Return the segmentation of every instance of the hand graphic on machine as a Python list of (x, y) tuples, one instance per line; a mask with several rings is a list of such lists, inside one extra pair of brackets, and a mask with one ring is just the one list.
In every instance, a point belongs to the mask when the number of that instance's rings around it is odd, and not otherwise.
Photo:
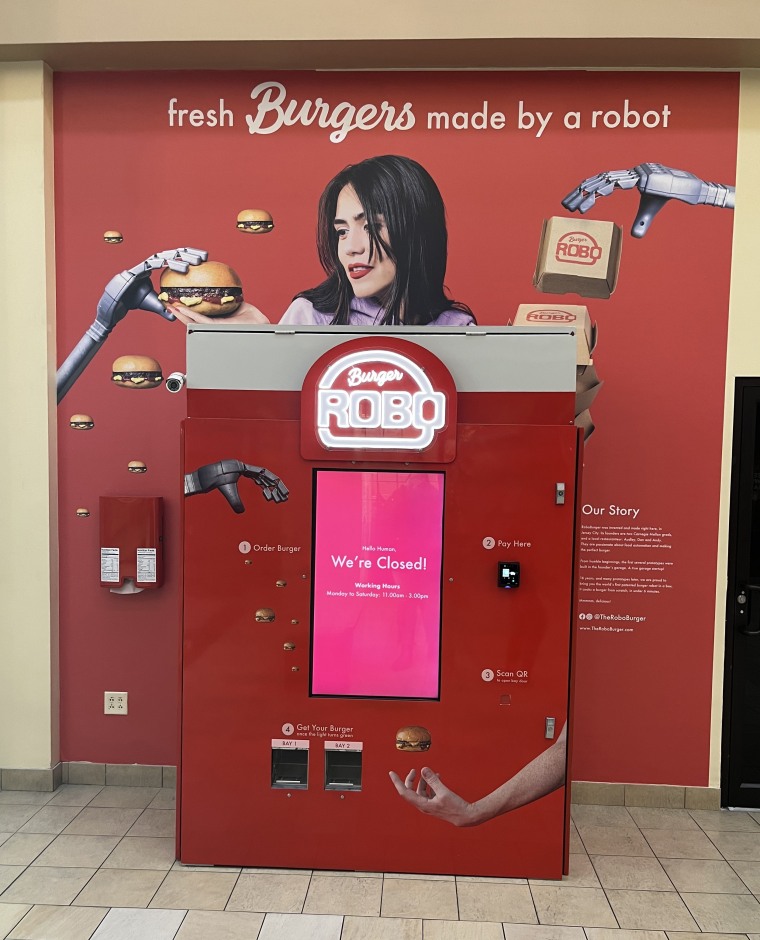
[(184, 476), (184, 495), (189, 496), (219, 490), (225, 498), (235, 513), (242, 513), (246, 510), (239, 495), (237, 483), (241, 476), (250, 479), (259, 486), (265, 499), (277, 503), (288, 500), (289, 491), (282, 481), (274, 474), (265, 468), (248, 464), (236, 459), (225, 459), (203, 466)]
[(593, 206), (598, 196), (609, 196), (616, 189), (626, 190), (636, 188), (640, 191), (639, 209), (631, 230), (631, 236), (642, 238), (647, 232), (655, 216), (669, 200), (674, 199), (692, 205), (708, 205), (733, 209), (735, 200), (735, 190), (733, 186), (704, 181), (690, 172), (670, 168), (657, 163), (642, 163), (628, 170), (607, 171), (586, 179), (562, 200), (563, 207), (570, 211), (577, 211), (584, 214)]
[(143, 309), (157, 314), (167, 320), (174, 320), (175, 316), (167, 311), (154, 290), (150, 277), (153, 271), (166, 267), (181, 273), (186, 273), (190, 265), (197, 265), (207, 260), (208, 252), (191, 248), (179, 248), (156, 253), (137, 265), (114, 276), (108, 283), (98, 304), (96, 318), (59, 369), (57, 375), (57, 399), (59, 403), (95, 355), (115, 325), (121, 321), (131, 309)]

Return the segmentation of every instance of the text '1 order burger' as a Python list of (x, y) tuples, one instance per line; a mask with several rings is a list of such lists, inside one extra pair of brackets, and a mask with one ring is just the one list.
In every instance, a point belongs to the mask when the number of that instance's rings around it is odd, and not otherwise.
[(161, 364), (150, 356), (138, 354), (120, 356), (114, 361), (112, 367), (112, 382), (120, 387), (140, 389), (150, 389), (158, 387), (163, 381)]
[(161, 291), (157, 297), (164, 303), (180, 303), (196, 312), (208, 317), (225, 317), (233, 313), (243, 301), (242, 283), (236, 272), (229, 266), (220, 262), (206, 262), (196, 265), (191, 265), (184, 274), (165, 268), (160, 280)]
[(407, 726), (399, 729), (396, 734), (395, 746), (398, 750), (417, 752), (426, 751), (430, 749), (431, 745), (431, 737), (430, 733), (426, 728), (419, 726)]

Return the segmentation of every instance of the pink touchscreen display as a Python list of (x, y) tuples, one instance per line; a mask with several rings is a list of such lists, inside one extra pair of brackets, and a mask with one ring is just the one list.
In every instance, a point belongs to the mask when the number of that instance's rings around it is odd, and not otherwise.
[(440, 610), (444, 474), (431, 472), (349, 471), (316, 471), (316, 497), (311, 691), (313, 695), (437, 698), (439, 693)]

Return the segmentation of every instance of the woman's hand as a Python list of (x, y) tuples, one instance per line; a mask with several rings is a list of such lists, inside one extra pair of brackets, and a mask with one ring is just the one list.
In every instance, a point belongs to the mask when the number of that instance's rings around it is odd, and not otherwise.
[(400, 796), (421, 812), (444, 820), (458, 827), (476, 826), (480, 820), (476, 818), (474, 805), (467, 802), (443, 784), (437, 773), (427, 767), (423, 767), (418, 781), (415, 787), (416, 770), (411, 770), (403, 781), (393, 770), (388, 774)]
[(170, 303), (165, 305), (168, 312), (172, 313), (177, 319), (186, 325), (201, 324), (219, 324), (226, 325), (231, 323), (238, 324), (242, 323), (259, 324), (266, 324), (270, 322), (266, 316), (257, 308), (243, 301), (238, 308), (231, 315), (222, 317), (211, 317), (195, 312), (191, 308), (181, 303)]

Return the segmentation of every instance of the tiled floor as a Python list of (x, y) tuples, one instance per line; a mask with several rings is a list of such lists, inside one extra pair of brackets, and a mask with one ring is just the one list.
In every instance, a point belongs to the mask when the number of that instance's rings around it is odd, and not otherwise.
[(252, 869), (195, 868), (174, 862), (174, 793), (164, 788), (64, 786), (53, 794), (0, 790), (0, 939), (17, 940), (369, 940), (693, 940), (701, 932), (720, 940), (727, 936), (760, 939), (760, 814), (580, 805), (574, 807), (570, 875), (561, 882)]

